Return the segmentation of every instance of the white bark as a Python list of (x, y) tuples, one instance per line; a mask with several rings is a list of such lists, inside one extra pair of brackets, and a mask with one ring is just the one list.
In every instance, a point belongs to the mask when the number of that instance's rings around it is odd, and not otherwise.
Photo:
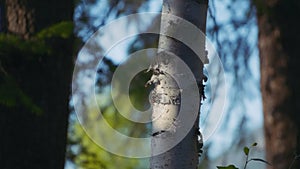
[[(152, 66), (153, 75), (149, 83), (155, 84), (155, 87), (151, 94), (150, 99), (153, 109), (152, 117), (153, 121), (152, 124), (153, 130), (151, 147), (153, 156), (150, 163), (152, 169), (196, 169), (198, 165), (198, 156), (203, 143), (199, 143), (198, 137), (201, 135), (199, 131), (199, 118), (196, 119), (191, 130), (186, 132), (188, 133), (184, 139), (180, 141), (177, 145), (164, 153), (165, 148), (177, 143), (178, 139), (178, 129), (186, 124), (178, 120), (178, 113), (185, 113), (184, 116), (189, 116), (190, 112), (184, 112), (180, 111), (182, 103), (181, 97), (181, 93), (183, 89), (179, 87), (176, 77), (180, 74), (179, 61), (172, 58), (174, 54), (185, 62), (191, 70), (200, 90), (194, 91), (195, 92), (199, 92), (201, 98), (203, 96), (203, 88), (202, 81), (204, 77), (203, 72), (203, 63), (199, 58), (192, 50), (182, 43), (172, 38), (161, 35), (159, 41), (159, 50), (156, 61)], [(206, 21), (206, 16), (208, 4), (208, 0), (164, 0), (162, 13), (165, 13), (175, 15), (192, 23), (205, 33)], [(180, 22), (169, 18), (168, 15), (162, 15), (161, 22), (161, 32), (173, 32), (170, 34), (174, 34), (178, 33), (176, 28)], [(198, 47), (202, 50), (203, 55), (205, 55), (205, 42), (202, 42)], [(193, 36), (188, 31), (181, 36)], [(191, 112), (199, 114), (199, 105), (196, 109), (198, 112)], [(190, 79), (187, 79), (187, 87)], [(181, 75), (182, 77), (186, 77), (186, 75)], [(158, 152), (164, 152), (161, 154)], [(193, 105), (188, 105), (192, 107)]]

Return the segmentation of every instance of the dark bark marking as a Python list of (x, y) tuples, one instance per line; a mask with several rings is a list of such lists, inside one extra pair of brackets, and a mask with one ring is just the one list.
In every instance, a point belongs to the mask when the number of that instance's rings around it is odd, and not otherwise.
[(162, 130), (160, 131), (155, 132), (151, 135), (154, 137), (162, 134), (166, 132), (165, 130)]

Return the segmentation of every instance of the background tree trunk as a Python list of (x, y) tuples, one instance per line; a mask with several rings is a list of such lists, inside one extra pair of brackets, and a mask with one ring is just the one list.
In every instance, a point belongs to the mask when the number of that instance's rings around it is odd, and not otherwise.
[(34, 33), (35, 26), (34, 25), (35, 20), (34, 15), (35, 10), (36, 9), (31, 6), (30, 7), (29, 1), (19, 0), (6, 0), (6, 8), (7, 26), (7, 30), (11, 33), (27, 38)]
[(300, 38), (299, 33), (300, 27), (298, 23), (300, 12), (300, 3), (296, 0), (284, 1), (286, 0), (270, 1), (262, 1), (256, 0), (255, 3), (257, 10), (259, 34), (259, 45), (261, 68), (261, 88), (263, 101), (264, 121), (265, 132), (266, 152), (267, 161), (271, 163), (270, 169), (287, 169), (292, 165), (293, 169), (299, 169), (299, 160), (294, 160), (297, 153), (299, 156), (300, 144), (299, 136), (300, 128), (300, 83), (299, 74), (300, 70), (299, 43)]
[[(7, 74), (15, 80), (18, 89), (22, 90), (24, 94), (30, 97), (34, 103), (42, 109), (42, 113), (38, 114), (34, 113), (30, 110), (21, 106), (9, 107), (1, 105), (0, 130), (1, 135), (0, 144), (0, 158), (1, 168), (6, 169), (64, 169), (67, 129), (69, 109), (70, 86), (72, 74), (73, 60), (72, 56), (73, 46), (71, 39), (53, 38), (49, 38), (46, 43), (50, 46), (53, 52), (47, 55), (31, 53), (26, 53), (18, 51), (9, 51), (9, 56), (1, 57), (1, 83)], [(6, 30), (8, 34), (20, 37), (24, 43), (30, 40), (32, 36), (39, 31), (61, 21), (72, 21), (73, 5), (73, 0), (51, 0), (47, 1), (33, 0), (6, 0), (4, 4), (6, 13)], [(15, 48), (18, 48), (17, 43)]]
[[(174, 54), (181, 58), (189, 67), (193, 73), (201, 92), (203, 88), (202, 82), (203, 76), (203, 63), (191, 49), (181, 42), (170, 37), (160, 35), (159, 42), (159, 49), (157, 59), (155, 64), (152, 68), (154, 72), (151, 82), (155, 84), (155, 88), (152, 92), (151, 101), (150, 101), (153, 107), (153, 124), (152, 122), (153, 132), (152, 143), (151, 147), (153, 152), (157, 152), (173, 143), (176, 137), (177, 128), (184, 124), (175, 122), (180, 109), (181, 101), (180, 89), (176, 81), (170, 76), (176, 74), (177, 65), (178, 63), (170, 61), (170, 53)], [(203, 146), (198, 142), (199, 128), (199, 119), (197, 119), (192, 128), (183, 140), (177, 145), (168, 151), (151, 158), (151, 169), (196, 169), (198, 165), (198, 157), (200, 149)], [(163, 0), (163, 6), (162, 13), (175, 15), (188, 21), (194, 24), (204, 33), (206, 29), (206, 18), (208, 2), (207, 0)], [(163, 15), (161, 19), (161, 31), (168, 31), (176, 33), (176, 24), (180, 24), (165, 15)], [(199, 44), (199, 48), (205, 53), (205, 43)], [(189, 30), (181, 36), (189, 36)], [(168, 97), (171, 101), (165, 102), (164, 97)], [(203, 93), (199, 92), (201, 97), (203, 97)], [(166, 71), (171, 74), (165, 74)], [(199, 116), (199, 108), (197, 113)]]

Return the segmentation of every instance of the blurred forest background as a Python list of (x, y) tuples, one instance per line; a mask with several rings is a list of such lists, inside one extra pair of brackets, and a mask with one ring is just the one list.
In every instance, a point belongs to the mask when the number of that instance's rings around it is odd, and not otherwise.
[[(162, 0), (50, 0), (46, 2), (35, 0), (0, 0), (0, 122), (0, 168), (7, 169), (32, 168), (54, 169), (58, 168), (73, 169), (112, 169), (116, 168), (133, 169), (143, 169), (149, 167), (149, 159), (134, 159), (117, 156), (104, 150), (95, 143), (86, 132), (97, 135), (100, 129), (92, 125), (82, 128), (75, 111), (71, 90), (73, 68), (79, 51), (98, 29), (120, 17), (140, 12), (161, 12)], [(265, 163), (255, 162), (249, 163), (248, 168), (268, 168), (280, 169), (299, 168), (299, 154), (300, 144), (299, 91), (300, 81), (297, 77), (299, 71), (297, 45), (299, 38), (297, 22), (300, 10), (300, 1), (292, 0), (271, 0), (267, 1), (253, 0), (210, 0), (207, 24), (207, 38), (214, 46), (223, 64), (225, 74), (226, 86), (219, 86), (217, 91), (226, 90), (227, 94), (224, 110), (220, 118), (210, 112), (214, 106), (218, 106), (218, 92), (212, 94), (210, 76), (206, 84), (206, 99), (201, 107), (200, 128), (204, 135), (204, 152), (200, 158), (199, 168), (216, 168), (216, 166), (233, 164), (242, 168), (245, 162), (243, 148), (257, 141), (258, 145), (251, 150), (251, 157), (265, 159), (273, 165), (268, 167)], [(113, 103), (110, 95), (111, 79), (116, 68), (126, 62), (130, 54), (145, 48), (157, 47), (158, 35), (138, 35), (121, 42), (105, 53), (111, 46), (106, 46), (106, 41), (116, 38), (116, 34), (137, 31), (131, 28), (147, 30), (155, 23), (159, 21), (159, 16), (148, 21), (138, 18), (98, 36), (102, 40), (95, 44), (104, 58), (98, 67), (96, 80), (84, 79), (76, 85), (96, 85), (96, 96), (99, 107), (89, 106), (89, 97), (82, 93), (79, 97), (83, 98), (86, 113), (85, 120), (100, 124), (105, 120), (116, 130), (126, 135), (134, 137), (146, 137), (150, 135), (151, 125), (133, 123), (120, 115)], [(150, 89), (143, 86), (152, 74), (140, 72), (134, 79), (130, 86), (130, 100), (137, 109), (144, 110), (149, 107), (148, 96)], [(113, 88), (120, 98), (124, 97), (121, 87)], [(96, 118), (100, 107), (104, 119)], [(205, 135), (206, 131), (216, 127), (212, 135)], [(130, 107), (122, 105), (128, 114), (132, 113)], [(215, 77), (219, 76), (220, 70), (215, 70)], [(107, 132), (102, 137), (107, 137), (111, 134)], [(126, 150), (126, 145), (119, 148)]]

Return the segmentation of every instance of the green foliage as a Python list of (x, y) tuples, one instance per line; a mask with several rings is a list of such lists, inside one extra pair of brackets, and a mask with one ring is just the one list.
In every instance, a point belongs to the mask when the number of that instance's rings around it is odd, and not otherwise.
[(233, 165), (230, 165), (225, 167), (223, 166), (217, 166), (218, 169), (239, 169)]
[(15, 79), (16, 78), (4, 69), (14, 61), (14, 59), (24, 59), (29, 61), (33, 59), (39, 55), (45, 55), (50, 52), (48, 48), (42, 43), (30, 40), (24, 40), (14, 35), (0, 34), (0, 66), (1, 70), (0, 75), (0, 104), (8, 108), (22, 107), (38, 115), (39, 115), (43, 112), (41, 108), (35, 104), (32, 100), (21, 88)]
[[(122, 168), (127, 169), (131, 169), (135, 168), (140, 165), (138, 159), (134, 159), (124, 158), (110, 153), (103, 149), (93, 141), (90, 137), (81, 126), (77, 121), (73, 127), (73, 131), (69, 134), (73, 135), (68, 138), (74, 142), (69, 147), (68, 154), (68, 158), (74, 163), (75, 163), (78, 169), (114, 169)], [(90, 130), (93, 130), (96, 132), (96, 128)], [(98, 122), (103, 123), (100, 119)], [(108, 135), (111, 133), (107, 133), (104, 135)], [(122, 147), (126, 149), (126, 146)]]
[(5, 59), (9, 59), (10, 56), (15, 55), (20, 55), (28, 57), (26, 58), (31, 58), (35, 57), (39, 55), (45, 55), (50, 54), (51, 50), (51, 48), (45, 44), (44, 40), (39, 40), (35, 39), (25, 40), (17, 36), (13, 35), (4, 34), (0, 34), (0, 45), (1, 43), (0, 50), (0, 56), (1, 60)]
[[(246, 169), (249, 162), (254, 161), (262, 162), (267, 164), (270, 165), (271, 165), (271, 164), (264, 160), (259, 158), (253, 158), (249, 159), (250, 150), (254, 147), (258, 145), (257, 144), (256, 142), (252, 144), (251, 147), (247, 147), (246, 145), (243, 150), (243, 151), (246, 156), (245, 164), (243, 169)], [(230, 166), (217, 166), (218, 169), (238, 169), (237, 167), (233, 165), (228, 165)]]
[(243, 149), (246, 156), (249, 155), (249, 148), (248, 147), (244, 147), (244, 149)]
[(43, 112), (41, 108), (35, 104), (33, 102), (30, 97), (25, 94), (17, 85), (15, 81), (11, 77), (7, 76), (5, 77), (4, 77), (3, 81), (0, 85), (0, 104), (10, 108), (20, 106), (22, 106), (26, 108), (32, 112), (38, 115), (42, 114), (42, 112)]
[(70, 38), (72, 36), (73, 32), (73, 27), (74, 27), (72, 22), (67, 21), (63, 21), (63, 22), (58, 23), (51, 26), (43, 30), (36, 34), (36, 37), (39, 39), (44, 39), (48, 38), (59, 37), (65, 39)]
[[(38, 33), (29, 39), (24, 39), (15, 35), (7, 34), (0, 33), (0, 100), (0, 104), (8, 108), (13, 108), (21, 106), (26, 109), (34, 113), (39, 114), (43, 112), (41, 108), (34, 103), (30, 96), (25, 93), (19, 83), (19, 81), (15, 80), (20, 78), (16, 76), (21, 76), (21, 72), (17, 71), (27, 71), (28, 65), (32, 65), (39, 64), (41, 59), (55, 55), (59, 55), (60, 51), (54, 50), (53, 45), (53, 40), (49, 44), (49, 39), (57, 38), (64, 39), (70, 38), (72, 36), (73, 28), (72, 22), (60, 22), (42, 30)], [(21, 63), (25, 67), (15, 67), (17, 63)]]
[(64, 39), (71, 38), (71, 37), (73, 33), (73, 26), (72, 22), (63, 21), (63, 22), (58, 23), (51, 26), (42, 30), (30, 39), (26, 40), (14, 35), (4, 34), (0, 34), (0, 54), (1, 60), (8, 57), (12, 55), (20, 54), (23, 56), (27, 56), (28, 58), (33, 57), (52, 54), (54, 52), (49, 44), (47, 44), (47, 40), (53, 38), (60, 38)]
[(257, 146), (257, 143), (256, 142), (252, 144), (253, 147)]
[[(122, 116), (116, 109), (112, 100), (110, 92), (111, 92), (110, 83), (103, 86), (99, 86), (102, 88), (96, 96), (99, 107), (94, 107), (88, 106), (84, 118), (88, 125), (83, 129), (80, 123), (75, 118), (71, 122), (69, 135), (68, 158), (71, 161), (80, 169), (97, 169), (102, 168), (117, 169), (121, 168), (128, 169), (145, 168), (148, 164), (148, 159), (138, 159), (121, 157), (110, 153), (100, 147), (96, 144), (97, 140), (96, 139), (92, 140), (91, 138), (96, 138), (106, 140), (110, 140), (111, 133), (103, 129), (102, 125), (107, 122), (112, 128), (125, 135), (138, 138), (150, 136), (150, 127), (146, 124), (132, 122)], [(144, 86), (149, 77), (144, 71), (137, 75), (130, 86), (129, 93), (132, 102), (137, 109), (144, 109), (146, 104), (146, 99), (148, 102), (147, 91)], [(120, 152), (124, 151), (124, 152), (128, 151), (128, 146), (129, 142), (125, 140), (116, 140), (116, 142), (121, 143)], [(120, 88), (117, 87), (113, 89), (118, 93), (118, 99), (126, 98), (128, 97), (126, 92), (120, 91)], [(124, 104), (122, 105), (126, 115), (130, 115), (133, 111), (129, 105)], [(99, 118), (99, 108), (101, 111), (103, 118)], [(147, 149), (147, 145), (135, 145), (138, 147), (144, 147)], [(113, 66), (107, 71), (114, 71)], [(99, 84), (105, 84), (99, 82)], [(145, 90), (142, 93), (141, 90)], [(109, 144), (114, 144), (113, 142)], [(101, 130), (101, 133), (98, 131)]]
[(143, 111), (149, 108), (150, 104), (144, 104), (148, 102), (148, 97), (150, 92), (153, 87), (151, 86), (149, 86), (145, 87), (145, 85), (150, 78), (151, 78), (152, 72), (146, 72), (146, 70), (139, 73), (132, 79), (131, 84), (129, 90), (129, 94), (131, 102), (137, 109)]
[[(89, 125), (87, 126), (88, 128), (83, 129), (80, 123), (75, 119), (71, 124), (71, 132), (69, 132), (69, 140), (70, 142), (68, 150), (68, 158), (80, 169), (117, 169), (121, 168), (128, 169), (140, 168), (143, 164), (143, 160), (128, 158), (121, 157), (110, 153), (96, 144), (96, 140), (90, 139), (96, 137), (100, 139), (105, 139), (112, 134), (107, 131), (103, 131), (100, 126), (106, 121), (116, 130), (127, 135), (134, 131), (134, 136), (140, 135), (145, 132), (146, 128), (138, 127), (132, 124), (130, 124), (123, 118), (121, 118), (117, 115), (119, 114), (112, 104), (111, 100), (105, 96), (107, 93), (104, 95), (97, 95), (98, 99), (102, 100), (105, 99), (100, 105), (103, 118), (99, 118), (98, 112), (98, 108), (94, 108), (90, 107), (87, 114), (88, 114), (87, 120)], [(126, 141), (123, 141), (124, 145), (120, 147), (120, 151), (126, 151)], [(100, 129), (103, 137), (99, 136), (99, 131)], [(117, 142), (122, 140), (116, 140)], [(89, 133), (86, 132), (88, 129)]]

